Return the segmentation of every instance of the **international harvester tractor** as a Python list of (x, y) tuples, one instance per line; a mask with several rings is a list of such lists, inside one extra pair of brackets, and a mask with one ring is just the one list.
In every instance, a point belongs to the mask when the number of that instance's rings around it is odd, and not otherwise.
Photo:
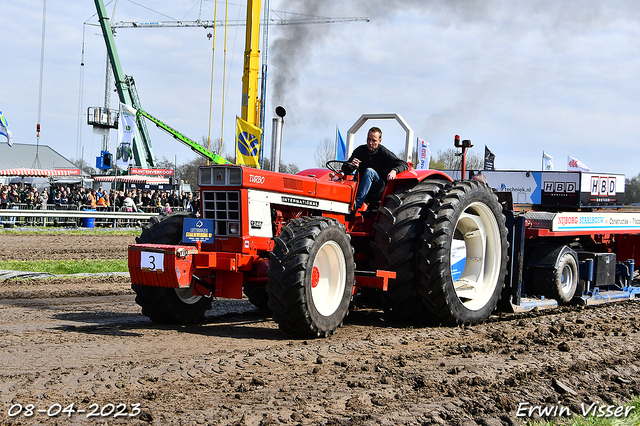
[[(199, 216), (183, 213), (154, 218), (129, 249), (129, 265), (133, 289), (143, 313), (156, 323), (197, 323), (203, 321), (214, 297), (240, 299), (245, 295), (256, 307), (269, 312), (284, 332), (296, 337), (319, 337), (331, 335), (341, 326), (355, 296), (379, 301), (385, 311), (395, 319), (413, 322), (429, 320), (444, 324), (472, 324), (484, 321), (496, 307), (504, 287), (508, 255), (507, 233), (503, 208), (493, 190), (484, 183), (468, 180), (455, 182), (443, 172), (432, 170), (409, 170), (398, 174), (395, 180), (388, 182), (380, 201), (372, 200), (354, 213), (358, 176), (341, 174), (341, 161), (329, 161), (326, 169), (310, 169), (292, 175), (234, 165), (208, 165), (199, 168), (201, 211)], [(407, 130), (406, 153), (412, 153), (413, 132), (397, 114), (384, 115), (363, 115), (350, 130), (347, 139), (347, 153), (353, 150), (353, 135), (369, 118), (395, 118)]]

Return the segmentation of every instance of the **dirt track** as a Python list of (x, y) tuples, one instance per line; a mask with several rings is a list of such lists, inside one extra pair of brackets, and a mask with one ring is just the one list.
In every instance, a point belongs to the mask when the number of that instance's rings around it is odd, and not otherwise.
[[(261, 315), (246, 301), (215, 301), (204, 325), (181, 327), (157, 326), (141, 315), (126, 278), (109, 277), (88, 279), (12, 280), (0, 282), (0, 326), (2, 362), (0, 368), (1, 424), (113, 422), (127, 424), (395, 424), (489, 425), (519, 424), (518, 408), (535, 406), (558, 407), (579, 414), (593, 403), (616, 405), (631, 394), (640, 394), (640, 352), (638, 345), (640, 302), (630, 302), (597, 308), (574, 308), (546, 313), (496, 316), (487, 324), (466, 328), (408, 328), (390, 321), (378, 310), (354, 310), (336, 335), (324, 340), (290, 340), (270, 318)], [(133, 237), (90, 237), (58, 236), (45, 239), (0, 234), (0, 259), (19, 258), (31, 250), (40, 258), (126, 257), (126, 244), (133, 242)], [(57, 412), (58, 404), (90, 411), (49, 418), (46, 411)], [(108, 404), (129, 410), (117, 417)], [(33, 404), (34, 416), (26, 417), (27, 404)], [(98, 418), (87, 417), (98, 406)]]
[(53, 232), (35, 235), (6, 234), (0, 233), (0, 260), (36, 260), (41, 259), (60, 260), (83, 259), (127, 259), (127, 245), (135, 243), (135, 236), (113, 235), (70, 235), (59, 232)]

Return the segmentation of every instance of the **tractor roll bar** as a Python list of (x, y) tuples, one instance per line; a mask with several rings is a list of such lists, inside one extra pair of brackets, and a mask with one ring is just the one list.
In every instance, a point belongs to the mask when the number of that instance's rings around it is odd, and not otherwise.
[(348, 131), (346, 143), (346, 158), (348, 159), (352, 153), (354, 148), (354, 138), (355, 134), (367, 120), (388, 119), (395, 119), (402, 127), (406, 131), (405, 152), (405, 156), (404, 160), (408, 162), (411, 160), (411, 155), (413, 151), (414, 132), (404, 119), (398, 113), (383, 113), (379, 114), (363, 114), (352, 126)]

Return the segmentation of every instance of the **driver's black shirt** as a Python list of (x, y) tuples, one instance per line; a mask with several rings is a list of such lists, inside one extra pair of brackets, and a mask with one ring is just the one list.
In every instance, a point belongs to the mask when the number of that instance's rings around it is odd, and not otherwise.
[[(386, 179), (391, 170), (395, 170), (398, 173), (409, 169), (407, 162), (398, 158), (394, 153), (381, 144), (372, 152), (369, 151), (367, 145), (365, 144), (356, 148), (348, 160), (350, 162), (355, 158), (360, 160), (359, 170), (362, 172), (368, 168), (372, 168), (377, 172), (378, 176), (386, 182)], [(346, 163), (342, 167), (343, 173), (348, 174), (352, 173), (354, 169)]]

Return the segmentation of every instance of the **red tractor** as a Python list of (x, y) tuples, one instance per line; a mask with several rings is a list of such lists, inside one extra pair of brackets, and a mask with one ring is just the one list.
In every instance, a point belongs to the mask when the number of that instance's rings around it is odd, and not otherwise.
[[(400, 320), (415, 322), (430, 319), (443, 324), (472, 324), (484, 321), (496, 307), (505, 283), (508, 253), (507, 231), (501, 205), (491, 188), (477, 181), (453, 181), (444, 173), (432, 170), (407, 170), (386, 185), (378, 209), (363, 208), (353, 213), (358, 176), (344, 176), (340, 171), (341, 162), (329, 162), (326, 169), (312, 169), (291, 175), (232, 165), (210, 165), (199, 168), (201, 213), (199, 218), (183, 213), (153, 219), (129, 250), (129, 267), (137, 302), (146, 316), (158, 323), (196, 323), (202, 321), (211, 304), (211, 297), (240, 298), (245, 294), (256, 307), (269, 311), (282, 330), (295, 337), (329, 336), (341, 325), (355, 296), (374, 294), (387, 313)], [(346, 152), (350, 152), (354, 134), (369, 118), (396, 118), (407, 130), (406, 154), (412, 152), (413, 133), (399, 116), (364, 116), (349, 130)]]

